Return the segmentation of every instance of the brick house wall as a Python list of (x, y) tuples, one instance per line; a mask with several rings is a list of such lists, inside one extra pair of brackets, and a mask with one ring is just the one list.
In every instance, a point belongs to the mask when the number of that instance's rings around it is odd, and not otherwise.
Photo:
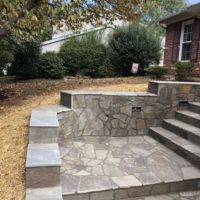
[[(174, 74), (175, 67), (174, 66), (175, 62), (179, 59), (178, 58), (180, 47), (180, 45), (181, 29), (183, 21), (182, 21), (174, 24), (172, 24), (167, 26), (166, 31), (166, 38), (164, 56), (164, 64), (167, 68), (169, 74)], [(200, 78), (200, 40), (199, 40), (195, 43), (198, 43), (197, 51), (197, 55), (195, 60), (191, 60), (194, 64), (193, 76), (199, 76)], [(200, 20), (198, 20), (199, 25), (200, 27)], [(196, 23), (195, 26), (197, 25)], [(176, 54), (178, 55), (173, 55)]]

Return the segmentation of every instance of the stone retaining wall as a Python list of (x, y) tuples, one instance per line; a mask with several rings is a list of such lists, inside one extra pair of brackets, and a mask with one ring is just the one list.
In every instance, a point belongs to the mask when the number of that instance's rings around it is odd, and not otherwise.
[(200, 101), (200, 83), (172, 82), (152, 82), (149, 83), (148, 93), (109, 93), (78, 91), (61, 91), (61, 103), (66, 106), (70, 107), (72, 109), (70, 112), (63, 114), (60, 118), (61, 132), (62, 137), (73, 137), (85, 135), (112, 136), (122, 136), (143, 135), (148, 134), (149, 127), (160, 126), (163, 118), (172, 118), (179, 105), (180, 102), (186, 103), (186, 101)]

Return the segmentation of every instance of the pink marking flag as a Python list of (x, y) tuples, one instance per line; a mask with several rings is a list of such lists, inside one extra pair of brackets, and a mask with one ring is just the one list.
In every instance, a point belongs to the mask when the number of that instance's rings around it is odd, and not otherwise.
[(131, 71), (133, 74), (137, 74), (139, 66), (139, 64), (137, 63), (133, 63), (132, 66)]

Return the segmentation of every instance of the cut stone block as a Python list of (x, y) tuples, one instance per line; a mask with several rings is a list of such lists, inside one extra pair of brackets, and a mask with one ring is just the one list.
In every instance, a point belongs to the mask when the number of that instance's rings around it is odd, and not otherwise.
[(28, 148), (26, 164), (26, 184), (28, 188), (53, 187), (51, 186), (54, 186), (59, 185), (60, 181), (60, 169), (61, 163), (59, 149), (57, 144), (29, 144)]
[(57, 113), (62, 113), (68, 111), (69, 111), (69, 109), (61, 105), (50, 105), (48, 106), (42, 106), (37, 108), (33, 110), (31, 115), (30, 126), (29, 143), (56, 143), (58, 139), (59, 125)]
[(26, 189), (26, 200), (60, 200), (64, 199), (62, 197), (62, 193), (60, 185), (55, 187), (42, 188), (34, 189), (36, 188), (32, 189)]
[(32, 144), (37, 143), (41, 144), (46, 143), (56, 143), (58, 139), (59, 128), (55, 127), (30, 127), (29, 130), (30, 131), (29, 134), (29, 143)]

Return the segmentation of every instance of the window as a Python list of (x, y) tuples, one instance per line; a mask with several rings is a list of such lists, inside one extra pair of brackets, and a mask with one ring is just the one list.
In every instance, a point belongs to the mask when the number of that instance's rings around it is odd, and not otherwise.
[(193, 21), (186, 21), (188, 22), (184, 22), (182, 25), (181, 38), (180, 47), (179, 60), (184, 61), (188, 61), (190, 60), (191, 50), (192, 39), (193, 29)]

